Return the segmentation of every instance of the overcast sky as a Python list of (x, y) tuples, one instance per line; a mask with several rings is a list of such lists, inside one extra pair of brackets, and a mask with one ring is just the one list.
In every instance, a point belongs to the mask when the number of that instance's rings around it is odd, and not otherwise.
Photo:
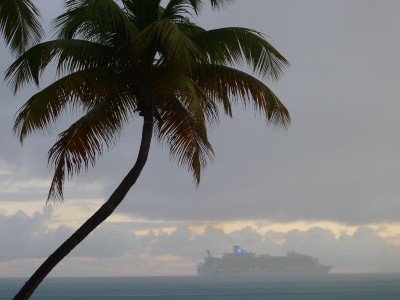
[[(269, 40), (290, 61), (290, 67), (280, 81), (267, 83), (288, 107), (293, 121), (288, 131), (278, 130), (266, 125), (263, 119), (239, 106), (234, 108), (233, 119), (222, 118), (221, 124), (209, 133), (216, 155), (204, 174), (200, 186), (196, 189), (190, 174), (169, 159), (168, 150), (154, 140), (148, 162), (142, 175), (114, 216), (99, 228), (60, 265), (50, 274), (60, 276), (89, 275), (144, 275), (195, 274), (196, 266), (209, 248), (216, 256), (231, 250), (234, 243), (254, 252), (281, 255), (292, 250), (316, 256), (324, 263), (335, 265), (333, 272), (400, 272), (400, 125), (398, 121), (400, 109), (400, 37), (398, 33), (400, 2), (364, 0), (340, 1), (237, 0), (235, 4), (220, 12), (212, 12), (207, 8), (197, 21), (205, 28), (241, 26), (255, 29), (267, 35)], [(33, 86), (24, 87), (15, 97), (4, 81), (0, 86), (1, 107), (0, 114), (0, 276), (27, 276), (78, 226), (106, 199), (134, 163), (139, 139), (140, 120), (134, 120), (126, 129), (118, 145), (103, 156), (96, 166), (67, 184), (64, 203), (47, 205), (45, 201), (53, 170), (47, 166), (47, 151), (71, 116), (66, 116), (51, 136), (33, 135), (21, 146), (12, 132), (13, 120), (18, 109), (37, 89)], [(46, 22), (61, 12), (61, 1), (43, 0), (37, 1)], [(0, 68), (2, 74), (13, 60), (2, 42)], [(51, 71), (45, 74), (43, 86), (55, 79)]]

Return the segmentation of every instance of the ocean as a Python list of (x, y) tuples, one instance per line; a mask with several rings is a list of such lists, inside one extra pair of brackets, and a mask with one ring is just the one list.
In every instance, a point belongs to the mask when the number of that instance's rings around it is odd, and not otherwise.
[[(197, 300), (259, 300), (263, 299), (286, 300), (382, 300), (400, 300), (400, 274), (327, 274), (323, 276), (302, 275), (298, 276), (270, 276), (263, 279), (252, 280), (248, 278), (190, 277), (138, 277), (56, 278), (47, 278), (30, 299), (34, 300), (117, 300), (121, 299), (166, 300), (180, 300), (184, 299)], [(25, 280), (21, 278), (0, 278), (0, 300), (10, 300)]]

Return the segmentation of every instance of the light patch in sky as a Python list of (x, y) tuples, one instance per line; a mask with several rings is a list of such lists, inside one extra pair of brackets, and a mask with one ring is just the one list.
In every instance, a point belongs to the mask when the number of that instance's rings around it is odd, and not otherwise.
[[(19, 202), (5, 201), (1, 201), (1, 210), (4, 215), (10, 216), (18, 211), (22, 211), (31, 216), (41, 212), (37, 210), (40, 207), (52, 210), (52, 215), (47, 224), (48, 228), (56, 228), (61, 225), (63, 225), (73, 228), (77, 228), (90, 216), (94, 213), (103, 202), (103, 199), (81, 199), (44, 205), (44, 200)], [(217, 222), (196, 222), (196, 224), (188, 224), (188, 228), (195, 234), (203, 234), (207, 226), (211, 226), (228, 234), (246, 228), (250, 228), (262, 234), (272, 231), (279, 232), (288, 232), (294, 230), (306, 231), (312, 228), (317, 227), (327, 229), (334, 233), (335, 237), (345, 234), (353, 235), (359, 226), (352, 226), (335, 222), (326, 221), (316, 222), (301, 221), (284, 223), (272, 222), (265, 220), (249, 220), (247, 221)], [(118, 224), (131, 224), (135, 234), (143, 236), (147, 235), (151, 232), (156, 234), (163, 233), (170, 234), (177, 230), (177, 226), (171, 226), (171, 222), (160, 220), (149, 220), (142, 218), (136, 218), (124, 213), (115, 213), (104, 222)], [(394, 244), (400, 244), (400, 223), (380, 223), (367, 225), (372, 228), (382, 237)]]
[[(14, 214), (18, 211), (23, 211), (27, 216), (32, 216), (36, 213), (39, 213), (38, 208), (46, 209), (52, 211), (52, 215), (47, 224), (51, 229), (61, 225), (77, 228), (91, 215), (96, 211), (103, 201), (98, 199), (84, 199), (83, 201), (75, 200), (62, 203), (56, 203), (46, 204), (46, 201), (42, 200), (20, 201), (1, 201), (1, 209), (3, 214), (9, 216)], [(119, 217), (114, 215), (110, 220), (111, 221)]]
[[(326, 221), (316, 222), (309, 222), (305, 221), (281, 223), (271, 222), (259, 220), (253, 220), (251, 221), (240, 221), (221, 223), (216, 223), (198, 224), (189, 226), (190, 230), (197, 234), (203, 234), (207, 226), (211, 226), (217, 229), (221, 230), (227, 234), (247, 228), (251, 228), (261, 234), (265, 234), (271, 231), (278, 232), (288, 232), (293, 230), (306, 231), (316, 227), (323, 228), (329, 230), (334, 234), (336, 238), (343, 234), (353, 235), (360, 226), (351, 226), (339, 223)], [(381, 224), (368, 224), (368, 227), (376, 231), (379, 235), (394, 244), (399, 244), (400, 228), (400, 223), (383, 223)]]
[(6, 175), (11, 173), (11, 171), (4, 168), (0, 166), (0, 177), (2, 175)]
[(28, 190), (41, 189), (48, 189), (49, 184), (48, 180), (32, 179), (30, 180), (19, 181), (13, 180), (14, 181), (5, 180), (0, 183), (0, 189), (2, 193), (10, 194), (14, 194), (18, 193), (25, 192)]

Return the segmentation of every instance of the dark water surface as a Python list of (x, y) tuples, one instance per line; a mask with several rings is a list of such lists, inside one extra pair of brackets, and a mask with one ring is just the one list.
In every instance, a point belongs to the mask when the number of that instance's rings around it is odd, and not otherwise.
[[(32, 297), (33, 300), (93, 300), (97, 299), (104, 300), (140, 299), (147, 300), (170, 300), (174, 299), (209, 300), (236, 300), (243, 299), (256, 300), (267, 299), (290, 300), (314, 300), (318, 299), (331, 300), (345, 299), (350, 300), (400, 300), (400, 274), (330, 274), (322, 276), (303, 275), (299, 277), (289, 276), (270, 276), (262, 279), (232, 278), (171, 277), (134, 277), (70, 278), (49, 278), (45, 280)], [(23, 278), (0, 278), (0, 300), (11, 299), (24, 282)]]

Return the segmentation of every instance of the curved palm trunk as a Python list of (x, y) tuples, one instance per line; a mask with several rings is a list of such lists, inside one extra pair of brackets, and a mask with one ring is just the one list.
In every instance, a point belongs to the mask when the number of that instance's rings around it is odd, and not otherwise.
[(99, 225), (112, 214), (112, 213), (122, 201), (139, 176), (147, 160), (151, 142), (153, 129), (153, 119), (151, 114), (145, 114), (144, 119), (141, 143), (136, 163), (107, 201), (72, 235), (54, 252), (49, 256), (24, 285), (19, 292), (15, 295), (14, 300), (28, 299), (42, 281), (59, 262), (94, 230)]

